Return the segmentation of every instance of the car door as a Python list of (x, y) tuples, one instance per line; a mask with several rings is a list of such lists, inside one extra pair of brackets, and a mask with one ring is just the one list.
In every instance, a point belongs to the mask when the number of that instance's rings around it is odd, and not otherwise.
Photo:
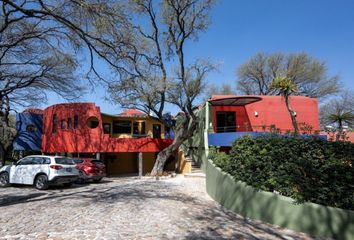
[(49, 166), (51, 162), (51, 159), (49, 157), (45, 157), (38, 156), (35, 160), (38, 164), (34, 172), (31, 177), (32, 177), (32, 184), (34, 181), (35, 176), (39, 173), (43, 173), (47, 175), (49, 179), (50, 176), (49, 175), (50, 173)]
[[(26, 166), (26, 170), (24, 173), (25, 177), (24, 178), (24, 184), (30, 184), (30, 185), (34, 183), (34, 179), (38, 173), (43, 172), (43, 163), (45, 162), (45, 158), (36, 156), (37, 157), (31, 157), (31, 161), (28, 161), (27, 168)], [(44, 173), (48, 174), (47, 173), (46, 170)]]
[(33, 160), (32, 157), (25, 157), (17, 162), (16, 165), (11, 168), (10, 175), (10, 181), (11, 183), (22, 184), (27, 184), (25, 183), (28, 182), (29, 175), (27, 170), (28, 168), (31, 164)]

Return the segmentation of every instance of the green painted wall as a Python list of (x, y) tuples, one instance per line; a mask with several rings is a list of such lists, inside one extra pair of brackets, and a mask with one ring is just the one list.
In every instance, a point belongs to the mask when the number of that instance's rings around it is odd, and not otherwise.
[(336, 239), (354, 239), (354, 211), (348, 211), (336, 208), (328, 207), (312, 203), (298, 204), (294, 204), (291, 198), (281, 196), (270, 192), (258, 191), (242, 182), (236, 182), (229, 174), (222, 172), (220, 168), (215, 167), (209, 159), (206, 163), (206, 185), (208, 194), (215, 200), (228, 209), (240, 214), (245, 217), (259, 220), (294, 230), (308, 233), (315, 236), (332, 237)]
[[(202, 170), (205, 172), (205, 168), (207, 160), (207, 153), (205, 143), (205, 139), (204, 135), (205, 131), (209, 132), (212, 131), (212, 126), (208, 123), (212, 121), (211, 117), (212, 119), (211, 107), (208, 102), (205, 105), (196, 111), (196, 115), (198, 116), (199, 121), (199, 125), (194, 136), (190, 139), (185, 142), (182, 146), (182, 148), (186, 155), (191, 156), (193, 160), (197, 163), (201, 165)], [(206, 112), (210, 113), (208, 118), (207, 119), (206, 115)], [(208, 108), (208, 111), (205, 110)]]

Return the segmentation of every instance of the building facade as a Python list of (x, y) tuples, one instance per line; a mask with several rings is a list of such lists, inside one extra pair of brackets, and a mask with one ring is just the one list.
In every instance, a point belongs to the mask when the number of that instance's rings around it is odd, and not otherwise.
[(17, 134), (13, 146), (15, 151), (31, 153), (37, 153), (41, 152), (41, 146), (43, 123), (43, 111), (39, 109), (28, 109), (20, 113), (16, 113), (16, 126)]
[[(105, 162), (108, 175), (138, 173), (138, 154), (142, 152), (143, 172), (146, 173), (151, 171), (156, 159), (157, 154), (172, 143), (173, 132), (160, 121), (153, 117), (136, 110), (128, 110), (120, 114), (114, 115), (101, 113), (100, 108), (93, 103), (67, 103), (53, 105), (45, 109), (40, 115), (29, 115), (25, 113), (18, 116), (18, 129), (21, 129), (15, 146), (29, 146), (46, 154), (64, 154), (75, 157), (92, 157), (99, 158)], [(242, 96), (229, 95), (225, 96), (214, 96), (199, 108), (196, 112), (200, 120), (198, 129), (194, 137), (186, 141), (183, 148), (184, 153), (176, 153), (176, 157), (169, 160), (167, 164), (167, 169), (185, 171), (179, 167), (186, 164), (181, 162), (185, 154), (191, 156), (195, 161), (200, 163), (206, 159), (210, 147), (219, 147), (228, 150), (237, 138), (247, 135), (256, 136), (271, 132), (282, 134), (287, 134), (293, 131), (293, 125), (283, 97), (279, 96)], [(292, 96), (289, 101), (296, 114), (296, 118), (301, 134), (316, 134), (320, 129), (317, 99), (300, 96)], [(35, 144), (22, 144), (32, 138)], [(42, 116), (40, 122), (35, 116)], [(41, 142), (41, 147), (37, 146)]]
[[(228, 95), (226, 96), (213, 96), (209, 101), (212, 114), (209, 120), (213, 128), (209, 132), (209, 144), (215, 146), (230, 146), (236, 138), (245, 134), (259, 135), (259, 133), (270, 132), (282, 134), (294, 133), (294, 129), (291, 118), (286, 106), (283, 96), (240, 96)], [(315, 134), (320, 132), (318, 105), (317, 99), (300, 96), (291, 96), (289, 101), (291, 106), (296, 113), (295, 117), (299, 128), (300, 134)]]
[[(158, 153), (172, 142), (172, 139), (165, 139), (165, 128), (164, 124), (155, 118), (136, 110), (129, 110), (117, 115), (112, 115), (101, 113), (99, 108), (93, 103), (67, 103), (63, 104), (57, 104), (44, 109), (42, 148), (42, 152), (50, 154), (68, 154), (69, 156), (92, 157), (99, 158), (105, 162), (108, 175), (138, 173), (138, 153), (142, 153), (143, 159), (143, 173), (151, 171)], [(176, 160), (172, 159), (169, 163), (173, 167)]]
[[(280, 134), (288, 134), (294, 131), (290, 115), (287, 109), (284, 98), (280, 96), (247, 96), (225, 95), (217, 95), (211, 97), (208, 102), (199, 107), (196, 113), (200, 120), (199, 126), (194, 137), (185, 143), (183, 148), (186, 154), (192, 157), (194, 161), (198, 162), (203, 165), (208, 156), (209, 149), (212, 147), (217, 147), (228, 152), (235, 140), (243, 136), (248, 135), (255, 137), (272, 132)], [(298, 124), (301, 135), (305, 136), (319, 133), (320, 129), (319, 119), (318, 104), (317, 99), (300, 96), (290, 96), (290, 103), (293, 109), (296, 113), (296, 120)], [(327, 136), (319, 136), (325, 139)]]

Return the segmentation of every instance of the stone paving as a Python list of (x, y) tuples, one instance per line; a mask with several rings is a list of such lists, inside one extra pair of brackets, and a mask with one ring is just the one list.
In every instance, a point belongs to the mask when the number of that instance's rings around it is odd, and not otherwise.
[(46, 191), (40, 191), (31, 187), (19, 186), (4, 188), (0, 188), (0, 239), (157, 239), (313, 239), (306, 235), (255, 221), (251, 221), (224, 209), (211, 199), (205, 192), (205, 178), (186, 178), (179, 176), (175, 178), (167, 178), (157, 181), (151, 178), (137, 179), (133, 177), (119, 178), (107, 178), (101, 183), (97, 184), (75, 185), (70, 188), (57, 187)]

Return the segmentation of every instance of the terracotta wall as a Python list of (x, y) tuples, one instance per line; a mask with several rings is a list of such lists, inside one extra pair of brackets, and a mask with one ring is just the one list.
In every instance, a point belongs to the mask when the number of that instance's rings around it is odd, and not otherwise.
[(248, 115), (246, 111), (244, 106), (213, 106), (213, 118), (215, 121), (214, 125), (213, 123), (214, 132), (218, 132), (216, 130), (216, 118), (217, 112), (235, 112), (236, 114), (236, 127), (237, 131), (252, 131), (252, 128), (249, 120)]
[[(260, 101), (248, 104), (244, 106), (213, 106), (213, 128), (216, 133), (216, 112), (221, 111), (232, 111), (236, 112), (236, 119), (237, 131), (257, 131), (262, 132), (265, 126), (268, 132), (271, 125), (275, 125), (275, 127), (280, 129), (282, 132), (293, 131), (293, 127), (289, 113), (286, 107), (284, 98), (280, 96), (259, 96), (262, 98)], [(319, 123), (318, 102), (317, 104), (317, 99), (299, 96), (294, 96), (289, 98), (291, 105), (297, 114), (296, 118), (300, 129), (304, 129), (306, 125), (310, 128), (312, 133), (320, 130)]]
[[(140, 138), (138, 139), (131, 138), (127, 139), (110, 137), (109, 134), (103, 134), (102, 119), (99, 106), (98, 108), (94, 103), (69, 103), (67, 104), (59, 104), (48, 107), (44, 111), (44, 127), (42, 145), (42, 151), (47, 153), (68, 152), (153, 152), (158, 152), (169, 145), (173, 140), (167, 139)], [(88, 127), (87, 120), (92, 117), (96, 117), (99, 122), (97, 128), (92, 129)], [(61, 120), (67, 121), (69, 117), (71, 118), (72, 124), (71, 130), (67, 128), (67, 123), (65, 129), (61, 129)], [(55, 113), (57, 121), (56, 133), (53, 133), (53, 117)], [(77, 129), (74, 128), (74, 115), (78, 115), (79, 120)]]
[[(246, 105), (246, 110), (248, 114), (250, 122), (253, 127), (254, 131), (261, 131), (263, 126), (269, 126), (273, 124), (283, 132), (289, 130), (293, 131), (293, 127), (290, 115), (286, 107), (284, 98), (280, 96), (263, 96), (261, 101)], [(295, 96), (290, 98), (290, 103), (292, 107), (296, 113), (296, 117), (299, 127), (303, 129), (304, 123), (312, 127), (312, 131), (320, 131), (319, 120), (318, 106), (317, 99), (299, 96)], [(258, 113), (258, 117), (254, 115), (256, 111)]]

